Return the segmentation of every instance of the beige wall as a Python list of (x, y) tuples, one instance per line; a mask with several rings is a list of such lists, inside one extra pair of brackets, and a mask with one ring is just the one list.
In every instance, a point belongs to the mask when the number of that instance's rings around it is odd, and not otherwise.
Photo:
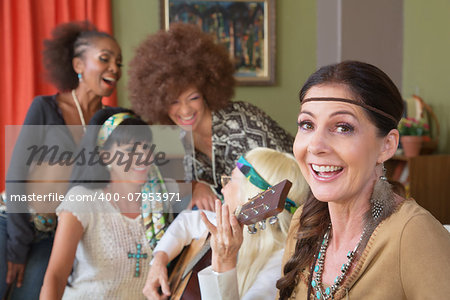
[(400, 90), (402, 85), (403, 33), (403, 0), (378, 0), (374, 1), (370, 0), (342, 0), (342, 45), (341, 60), (358, 60), (370, 63), (378, 67), (388, 74)]
[[(276, 85), (259, 87), (237, 87), (235, 99), (250, 102), (262, 108), (282, 126), (292, 133), (296, 133), (296, 119), (299, 107), (298, 94), (301, 86), (308, 76), (316, 69), (316, 12), (315, 1), (307, 0), (276, 0), (276, 41), (277, 45), (276, 62)], [(122, 48), (124, 60), (123, 76), (119, 83), (118, 89), (119, 105), (129, 107), (129, 103), (126, 89), (128, 64), (133, 55), (133, 50), (146, 36), (159, 30), (159, 0), (112, 0), (113, 8), (114, 33)]]
[(122, 49), (124, 68), (123, 66), (122, 78), (118, 84), (118, 101), (121, 106), (129, 107), (130, 105), (128, 98), (126, 86), (128, 81), (128, 65), (134, 54), (134, 50), (141, 41), (149, 34), (155, 32), (159, 29), (159, 16), (158, 12), (159, 4), (159, 0), (112, 0), (113, 18), (113, 26), (114, 34)]
[(439, 145), (439, 152), (442, 153), (450, 154), (450, 90), (447, 90), (450, 86), (450, 1), (446, 0), (435, 0), (431, 1), (413, 0), (406, 0), (404, 4), (404, 50), (403, 73), (403, 86), (402, 90), (404, 97), (408, 97), (415, 92), (431, 105), (439, 120), (441, 127), (441, 131)]
[[(450, 9), (450, 1), (444, 0), (425, 1), (421, 0), (408, 0), (403, 2), (403, 43), (384, 41), (379, 42), (384, 44), (395, 43), (394, 49), (403, 48), (402, 71), (401, 77), (390, 74), (399, 85), (401, 84), (403, 96), (407, 97), (416, 92), (430, 104), (438, 116), (441, 127), (439, 153), (450, 153), (450, 103), (447, 89), (449, 85), (450, 55), (450, 19), (448, 13)], [(276, 0), (277, 16), (277, 84), (269, 87), (237, 87), (235, 99), (244, 100), (260, 106), (284, 127), (292, 133), (296, 131), (295, 121), (298, 109), (297, 94), (303, 82), (315, 69), (317, 59), (316, 52), (317, 47), (316, 28), (316, 1), (308, 0)], [(120, 105), (129, 107), (126, 90), (127, 74), (127, 65), (133, 54), (133, 49), (148, 34), (156, 32), (159, 28), (159, 0), (112, 0), (115, 35), (122, 46), (125, 64), (123, 78), (119, 83), (118, 93)], [(346, 18), (355, 18), (358, 14), (358, 7), (348, 8), (349, 3), (355, 3), (355, 0), (342, 0), (346, 11), (354, 10), (349, 16), (342, 12)], [(387, 9), (373, 14), (371, 18), (378, 19), (382, 27), (385, 18), (394, 12)], [(351, 39), (348, 34), (343, 33), (342, 39)], [(396, 0), (393, 7), (397, 10), (400, 3)], [(399, 57), (396, 50), (391, 58)], [(382, 0), (383, 5), (387, 5), (386, 0)], [(387, 65), (387, 72), (392, 73)]]
[(347, 60), (357, 60), (373, 64), (387, 73), (400, 90), (402, 83), (403, 43), (403, 0), (337, 0), (333, 1), (325, 0), (317, 0), (317, 65), (322, 66)]

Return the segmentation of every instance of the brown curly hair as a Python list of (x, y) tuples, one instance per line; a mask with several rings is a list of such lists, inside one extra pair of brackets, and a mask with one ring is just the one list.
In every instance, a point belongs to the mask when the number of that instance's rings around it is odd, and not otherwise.
[(72, 61), (74, 57), (81, 57), (86, 50), (87, 46), (91, 45), (94, 39), (107, 37), (115, 41), (112, 36), (105, 32), (98, 31), (94, 25), (87, 21), (81, 22), (71, 22), (58, 25), (52, 32), (52, 38), (44, 40), (43, 61), (47, 79), (56, 86), (58, 90), (63, 92), (72, 90), (78, 86), (79, 82), (77, 75), (73, 68)]
[(151, 124), (174, 124), (167, 115), (169, 106), (183, 91), (194, 85), (202, 94), (209, 108), (213, 111), (226, 107), (230, 102), (234, 94), (234, 67), (226, 49), (214, 42), (212, 36), (205, 33), (196, 25), (178, 23), (172, 25), (168, 31), (162, 30), (144, 40), (136, 50), (135, 56), (130, 63), (128, 84), (133, 110), (137, 111)]

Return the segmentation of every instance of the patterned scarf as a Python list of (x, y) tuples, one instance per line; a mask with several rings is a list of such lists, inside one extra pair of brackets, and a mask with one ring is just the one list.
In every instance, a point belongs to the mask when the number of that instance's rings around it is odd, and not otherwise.
[[(154, 249), (172, 220), (173, 216), (167, 201), (162, 201), (164, 194), (168, 192), (165, 183), (157, 166), (153, 164), (149, 170), (147, 182), (142, 187), (141, 191), (142, 195), (141, 200), (141, 211), (144, 227), (146, 237), (152, 249)], [(115, 114), (108, 118), (100, 128), (97, 138), (97, 145), (102, 147), (116, 127), (125, 120), (129, 118), (137, 118), (137, 116), (127, 112)]]
[(142, 197), (141, 210), (142, 216), (144, 223), (146, 237), (152, 249), (156, 247), (157, 243), (162, 237), (173, 218), (168, 201), (163, 201), (163, 195), (168, 193), (165, 183), (157, 166), (152, 165), (148, 174), (148, 180), (143, 186), (141, 191), (143, 195)]
[(106, 141), (117, 126), (125, 120), (130, 118), (134, 118), (137, 119), (138, 117), (128, 112), (121, 112), (123, 113), (118, 113), (111, 116), (103, 123), (99, 130), (97, 137), (97, 145), (102, 148)]

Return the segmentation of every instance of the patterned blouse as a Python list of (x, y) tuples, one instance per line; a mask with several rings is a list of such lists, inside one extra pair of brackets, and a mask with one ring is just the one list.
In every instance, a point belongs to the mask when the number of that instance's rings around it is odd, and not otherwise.
[(282, 128), (270, 117), (258, 107), (248, 103), (238, 101), (230, 103), (227, 108), (212, 112), (212, 161), (208, 156), (201, 152), (194, 150), (194, 159), (187, 159), (185, 162), (187, 168), (191, 169), (192, 179), (198, 181), (207, 183), (216, 189), (220, 191), (220, 177), (223, 175), (230, 175), (235, 166), (235, 163), (240, 156), (257, 147), (265, 147), (288, 153), (292, 153), (293, 137)]

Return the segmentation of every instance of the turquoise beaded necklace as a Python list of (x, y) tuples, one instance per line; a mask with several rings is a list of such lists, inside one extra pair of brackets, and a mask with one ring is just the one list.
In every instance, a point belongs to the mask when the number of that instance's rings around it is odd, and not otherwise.
[(311, 285), (315, 292), (315, 298), (322, 300), (333, 299), (334, 294), (342, 283), (347, 274), (350, 269), (353, 262), (356, 254), (360, 246), (366, 231), (365, 227), (363, 231), (358, 242), (353, 251), (349, 251), (347, 255), (347, 262), (342, 265), (341, 270), (341, 274), (336, 277), (334, 283), (331, 287), (328, 287), (324, 290), (322, 282), (322, 276), (324, 265), (326, 250), (328, 246), (329, 237), (331, 232), (331, 222), (326, 232), (323, 239), (319, 252), (317, 256), (317, 263), (314, 268), (314, 273)]
[[(145, 242), (145, 235), (143, 232), (141, 237), (136, 237), (137, 241), (135, 244), (136, 249), (136, 253), (131, 252), (133, 251), (128, 251), (127, 254), (128, 259), (135, 259), (134, 277), (140, 277), (142, 264), (142, 259), (148, 259), (148, 254), (143, 251), (143, 246)], [(128, 222), (132, 222), (136, 220), (134, 219), (128, 220), (124, 219), (128, 217), (122, 215), (121, 211), (118, 205), (113, 201), (111, 204), (117, 212), (117, 216), (121, 221), (122, 226), (128, 233), (133, 234), (135, 230), (130, 230)], [(142, 228), (144, 228), (143, 220), (141, 215), (137, 218), (141, 218)], [(139, 239), (143, 239), (144, 243), (139, 242)]]

